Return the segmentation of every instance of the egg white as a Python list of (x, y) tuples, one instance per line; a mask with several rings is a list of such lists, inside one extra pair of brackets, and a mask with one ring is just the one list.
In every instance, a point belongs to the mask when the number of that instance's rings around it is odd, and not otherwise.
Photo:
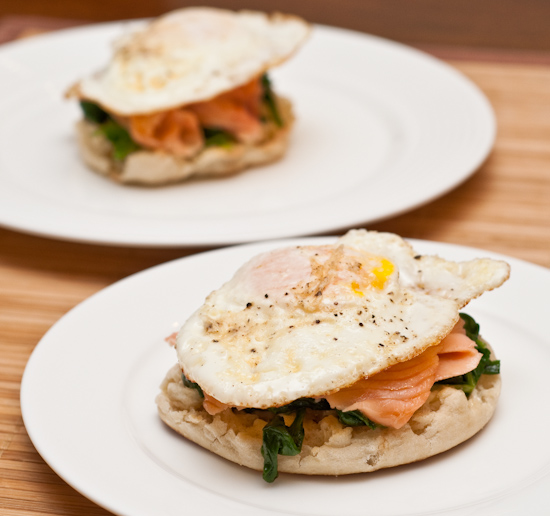
[(284, 248), (260, 255), (242, 266), (231, 280), (208, 296), (205, 302), (182, 327), (177, 338), (177, 350), (179, 362), (186, 376), (199, 384), (206, 393), (231, 406), (264, 408), (283, 405), (301, 397), (322, 397), (395, 364), (414, 357), (430, 346), (438, 344), (451, 330), (459, 318), (458, 311), (471, 299), (503, 283), (509, 275), (509, 266), (504, 262), (486, 259), (457, 263), (432, 256), (418, 256), (407, 242), (393, 234), (352, 230), (333, 245)]
[(295, 16), (247, 11), (236, 12), (206, 7), (178, 9), (153, 21), (143, 28), (121, 38), (115, 43), (114, 54), (106, 68), (83, 80), (71, 90), (71, 94), (97, 103), (110, 112), (123, 116), (150, 113), (175, 108), (194, 102), (207, 100), (244, 84), (287, 59), (307, 38), (311, 27), (303, 20)]

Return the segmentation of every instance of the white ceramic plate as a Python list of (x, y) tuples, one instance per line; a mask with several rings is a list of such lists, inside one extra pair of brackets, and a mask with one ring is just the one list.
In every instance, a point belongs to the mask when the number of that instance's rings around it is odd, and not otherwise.
[(312, 37), (294, 58), (271, 74), (278, 91), (292, 99), (298, 119), (288, 153), (282, 161), (223, 179), (195, 181), (161, 188), (119, 186), (87, 170), (79, 159), (72, 127), (80, 115), (76, 102), (63, 100), (63, 92), (78, 79), (101, 67), (108, 59), (110, 42), (130, 26), (129, 22), (67, 30), (3, 46), (0, 55), (0, 225), (36, 234), (79, 241), (120, 245), (155, 246), (218, 245), (318, 233), (369, 223), (419, 206), (452, 189), (477, 169), (492, 147), (495, 133), (494, 115), (487, 100), (473, 84), (449, 66), (414, 49), (371, 36), (333, 28), (316, 27)]
[[(90, 499), (114, 513), (127, 516), (175, 515), (188, 514), (240, 516), (326, 516), (375, 514), (379, 516), (445, 515), (498, 516), (505, 514), (547, 515), (550, 510), (550, 441), (547, 437), (550, 419), (547, 403), (550, 393), (550, 345), (547, 328), (550, 271), (515, 259), (505, 258), (512, 266), (511, 279), (501, 288), (485, 294), (466, 309), (481, 323), (482, 333), (494, 346), (502, 362), (503, 390), (495, 416), (480, 434), (449, 452), (416, 464), (373, 473), (328, 478), (281, 475), (273, 485), (264, 483), (260, 473), (230, 463), (193, 444), (168, 429), (158, 418), (154, 401), (161, 380), (175, 361), (175, 351), (163, 341), (199, 306), (210, 291), (226, 281), (243, 262), (256, 253), (289, 243), (326, 243), (331, 237), (246, 245), (196, 255), (149, 269), (110, 286), (76, 307), (51, 328), (35, 349), (24, 373), (21, 396), (24, 421), (30, 437), (45, 461), (66, 481)], [(482, 256), (502, 257), (484, 251), (414, 240), (415, 249), (424, 254), (436, 253), (449, 259), (464, 260)]]

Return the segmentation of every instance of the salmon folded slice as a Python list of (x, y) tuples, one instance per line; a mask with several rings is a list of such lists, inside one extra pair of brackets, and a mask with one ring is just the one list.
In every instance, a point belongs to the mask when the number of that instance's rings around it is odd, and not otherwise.
[(255, 79), (245, 85), (220, 95), (209, 101), (192, 104), (186, 107), (197, 116), (200, 123), (203, 127), (221, 129), (230, 133), (238, 140), (244, 143), (253, 144), (258, 142), (263, 138), (264, 130), (260, 118), (260, 112), (263, 89), (259, 80)]
[(178, 157), (187, 158), (192, 157), (200, 151), (204, 144), (204, 137), (197, 117), (191, 112), (185, 109), (178, 109), (147, 115), (136, 115), (129, 118), (129, 131), (132, 138), (135, 142), (149, 149), (165, 151)]
[(475, 347), (475, 343), (465, 335), (462, 322), (459, 322), (450, 334), (437, 345), (429, 348), (421, 354), (411, 360), (394, 365), (383, 371), (328, 396), (326, 398), (331, 407), (344, 411), (358, 410), (371, 420), (379, 424), (397, 429), (407, 423), (414, 413), (418, 409), (427, 401), (432, 387), (435, 382), (468, 373), (477, 367), (482, 356)]
[(137, 143), (149, 149), (164, 151), (181, 158), (190, 158), (200, 152), (204, 145), (204, 136), (202, 128), (218, 129), (226, 131), (234, 136), (236, 140), (251, 144), (259, 142), (265, 136), (260, 116), (263, 89), (260, 80), (256, 78), (248, 83), (207, 101), (190, 104), (180, 108), (144, 115), (135, 115), (119, 121), (127, 127), (133, 140)]

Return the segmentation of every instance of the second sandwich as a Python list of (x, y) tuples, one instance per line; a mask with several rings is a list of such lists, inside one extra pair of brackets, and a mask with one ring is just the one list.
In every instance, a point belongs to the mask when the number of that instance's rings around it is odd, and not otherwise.
[(79, 98), (84, 116), (77, 126), (78, 142), (83, 159), (90, 168), (117, 181), (155, 185), (178, 181), (191, 177), (224, 175), (278, 159), (284, 154), (293, 118), (290, 102), (274, 93), (266, 72), (290, 57), (308, 37), (310, 27), (304, 20), (294, 16), (247, 11), (235, 12), (210, 8), (185, 8), (165, 15), (117, 40), (112, 58), (105, 68), (75, 84), (67, 96)]

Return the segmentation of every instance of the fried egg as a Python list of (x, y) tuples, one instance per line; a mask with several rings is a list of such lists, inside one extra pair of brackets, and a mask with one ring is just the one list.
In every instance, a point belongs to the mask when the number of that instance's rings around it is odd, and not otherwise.
[(244, 84), (287, 59), (307, 38), (311, 27), (298, 17), (276, 13), (271, 15), (250, 11), (234, 12), (215, 8), (197, 7), (176, 10), (153, 21), (141, 29), (120, 38), (115, 44), (113, 57), (106, 68), (83, 80), (71, 90), (70, 94), (95, 102), (110, 112), (120, 115), (145, 114), (175, 108), (194, 102), (207, 100)]
[(218, 401), (231, 406), (265, 408), (283, 405), (302, 397), (320, 398), (398, 363), (413, 358), (429, 347), (437, 344), (452, 330), (459, 318), (459, 310), (471, 300), (486, 291), (500, 286), (509, 276), (509, 265), (489, 258), (457, 263), (435, 256), (418, 256), (408, 243), (396, 235), (363, 230), (352, 230), (331, 245), (287, 247), (256, 256), (238, 270), (232, 279), (208, 296), (205, 302), (182, 327), (177, 337), (178, 360), (185, 375)]

